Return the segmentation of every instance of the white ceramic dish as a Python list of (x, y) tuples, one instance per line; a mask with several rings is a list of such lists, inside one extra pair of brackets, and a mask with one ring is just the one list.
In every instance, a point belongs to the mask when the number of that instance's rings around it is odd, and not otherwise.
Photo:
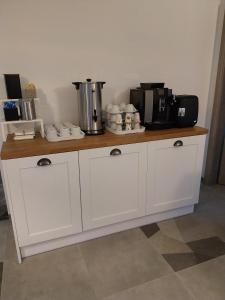
[(51, 142), (56, 142), (68, 140), (73, 140), (80, 139), (84, 138), (85, 134), (83, 133), (82, 135), (76, 136), (71, 135), (67, 137), (63, 137), (59, 136), (55, 137), (50, 137), (46, 135), (47, 136), (45, 136), (48, 141)]
[(45, 135), (46, 139), (50, 142), (56, 142), (69, 140), (73, 140), (80, 139), (84, 138), (85, 134), (83, 131), (81, 131), (79, 126), (76, 126), (69, 122), (64, 122), (66, 123), (52, 124), (45, 126)]

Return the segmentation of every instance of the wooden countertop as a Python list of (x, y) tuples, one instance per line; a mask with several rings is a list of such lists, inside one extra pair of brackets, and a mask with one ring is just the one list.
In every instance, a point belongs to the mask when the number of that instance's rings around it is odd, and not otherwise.
[(208, 133), (207, 129), (196, 126), (189, 128), (177, 128), (162, 130), (147, 131), (143, 133), (123, 135), (116, 135), (112, 133), (106, 131), (105, 135), (93, 136), (86, 136), (82, 139), (78, 140), (65, 141), (57, 142), (49, 142), (39, 136), (32, 140), (28, 140), (14, 141), (10, 135), (5, 143), (4, 141), (2, 148), (1, 153), (1, 159), (4, 160), (25, 157), (41, 155), (46, 155), (50, 154), (68, 152), (96, 148), (119, 145), (137, 143), (166, 139), (183, 137), (199, 135), (204, 135)]

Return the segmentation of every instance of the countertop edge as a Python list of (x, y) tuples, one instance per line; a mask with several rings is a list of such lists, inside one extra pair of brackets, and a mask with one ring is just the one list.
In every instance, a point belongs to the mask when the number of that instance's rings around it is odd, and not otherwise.
[(192, 136), (205, 135), (208, 133), (208, 129), (196, 126), (192, 128), (169, 129), (158, 131), (147, 131), (144, 133), (119, 136), (108, 132), (105, 135), (92, 137), (93, 136), (86, 137), (86, 139), (81, 140), (77, 140), (76, 143), (69, 141), (54, 143), (48, 142), (40, 137), (36, 138), (35, 140), (17, 141), (13, 141), (12, 138), (3, 143), (1, 151), (1, 160), (6, 160), (45, 155), (77, 151), (121, 145), (141, 143), (159, 140), (170, 139), (175, 138)]

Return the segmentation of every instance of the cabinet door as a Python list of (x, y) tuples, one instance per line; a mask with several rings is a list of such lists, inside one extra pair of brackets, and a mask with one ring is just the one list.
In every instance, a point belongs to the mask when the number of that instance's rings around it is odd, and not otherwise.
[(125, 145), (88, 150), (79, 151), (80, 171), (81, 189), (82, 215), (83, 225), (84, 229), (90, 229), (142, 216), (145, 214), (145, 188), (146, 164), (146, 143)]
[(164, 211), (193, 204), (198, 201), (203, 159), (205, 136), (194, 136), (192, 137), (188, 137), (150, 142), (148, 144), (148, 164), (147, 187), (147, 210), (148, 214)]
[(78, 153), (72, 152), (73, 153), (56, 154), (45, 156), (38, 156), (26, 158), (8, 160), (5, 165), (7, 174), (10, 194), (10, 198), (12, 202), (13, 212), (15, 219), (18, 237), (20, 246), (23, 246), (71, 234), (82, 232), (79, 180)]

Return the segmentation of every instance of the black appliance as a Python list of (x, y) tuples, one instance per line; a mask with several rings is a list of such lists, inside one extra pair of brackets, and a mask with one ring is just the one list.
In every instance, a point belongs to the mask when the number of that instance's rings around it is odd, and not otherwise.
[(176, 95), (175, 99), (177, 112), (176, 113), (176, 127), (190, 127), (194, 126), (197, 122), (198, 118), (198, 108), (199, 106), (198, 101), (198, 97), (194, 95)]
[[(21, 99), (22, 97), (22, 93), (21, 89), (20, 78), (19, 74), (4, 74), (5, 83), (7, 95), (7, 99), (11, 99), (9, 100), (16, 99)], [(5, 118), (6, 121), (19, 120), (18, 106), (17, 106), (16, 102), (5, 102), (3, 107)]]
[(20, 78), (19, 74), (4, 74), (5, 83), (6, 87), (7, 97), (9, 99), (21, 99), (22, 97), (22, 93), (21, 89)]
[(130, 101), (140, 113), (141, 123), (147, 129), (163, 129), (175, 127), (176, 115), (176, 109), (174, 97), (172, 93), (172, 89), (166, 88), (164, 87), (164, 83), (141, 83), (139, 88), (133, 89), (130, 90)]

